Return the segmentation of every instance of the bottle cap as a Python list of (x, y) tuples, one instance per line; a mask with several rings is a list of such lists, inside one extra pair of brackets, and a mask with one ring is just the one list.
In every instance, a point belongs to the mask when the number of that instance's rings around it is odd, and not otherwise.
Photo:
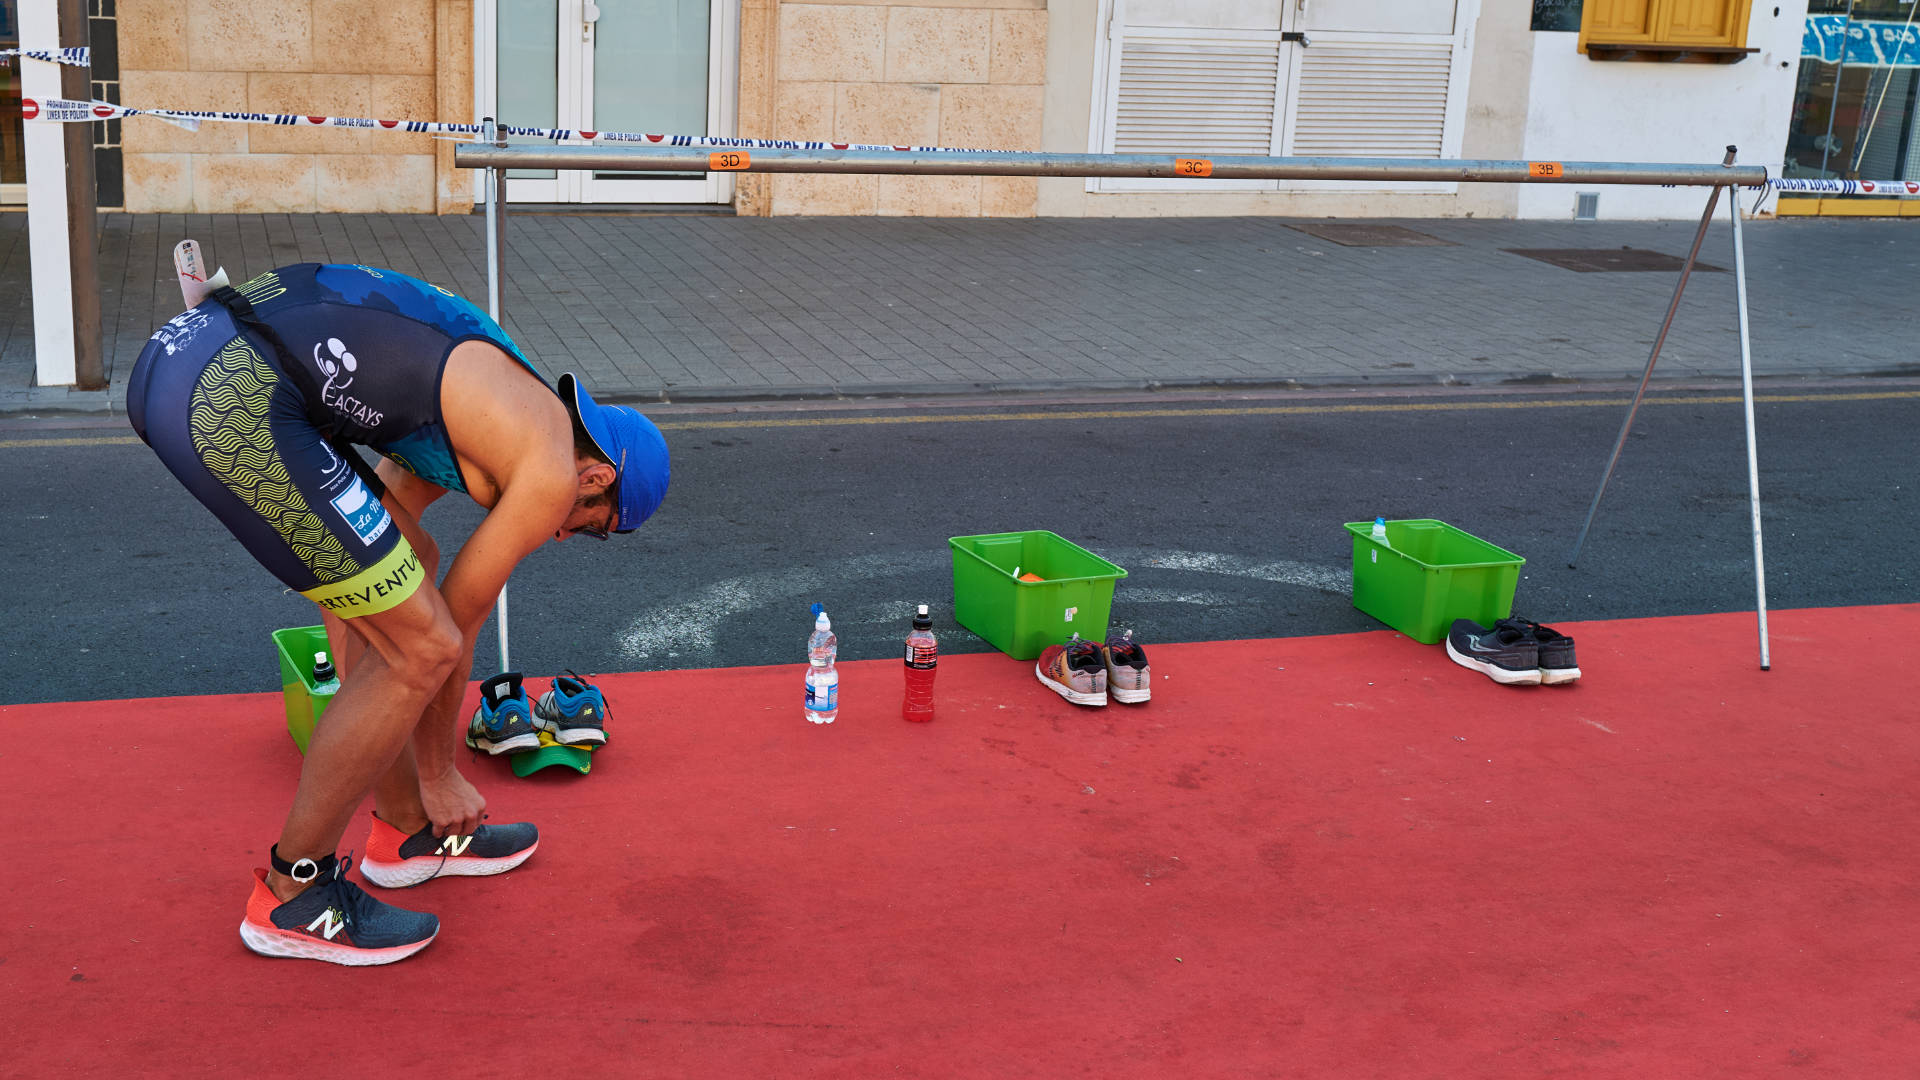
[(931, 620), (927, 605), (918, 605), (918, 610), (912, 621), (914, 629), (931, 629)]
[(327, 661), (327, 653), (324, 651), (319, 651), (314, 654), (314, 660), (316, 665), (325, 664)]

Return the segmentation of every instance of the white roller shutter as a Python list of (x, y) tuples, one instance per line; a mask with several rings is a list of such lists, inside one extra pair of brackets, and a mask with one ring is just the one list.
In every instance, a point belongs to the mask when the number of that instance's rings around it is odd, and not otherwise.
[[(1097, 47), (1096, 118), (1089, 147), (1096, 152), (1193, 153), (1342, 157), (1443, 158), (1457, 156), (1464, 119), (1471, 22), (1479, 14), (1476, 0), (1438, 6), (1431, 0), (1316, 0), (1278, 5), (1263, 26), (1243, 11), (1251, 0), (1185, 0), (1172, 10), (1142, 5), (1139, 13), (1182, 25), (1147, 25), (1128, 19), (1125, 0), (1102, 0), (1107, 30)], [(1232, 189), (1453, 190), (1454, 184), (1232, 181), (1105, 178), (1089, 181), (1089, 191), (1215, 191)], [(1392, 32), (1359, 27), (1410, 25), (1433, 31), (1450, 24), (1452, 33)]]
[(1403, 44), (1393, 45), (1316, 43), (1302, 52), (1289, 153), (1294, 156), (1440, 158), (1444, 154), (1453, 51), (1451, 44)]
[(1275, 104), (1280, 86), (1279, 41), (1127, 38), (1123, 44), (1116, 104), (1113, 151), (1124, 153), (1200, 153), (1268, 155), (1274, 143)]

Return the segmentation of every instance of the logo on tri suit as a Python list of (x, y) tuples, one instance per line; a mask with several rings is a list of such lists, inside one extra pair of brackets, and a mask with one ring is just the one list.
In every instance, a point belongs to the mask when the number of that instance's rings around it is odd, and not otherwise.
[[(391, 518), (383, 503), (375, 497), (359, 476), (323, 441), (319, 444), (330, 460), (325, 472), (327, 478), (322, 484), (322, 491), (330, 503), (364, 544), (370, 546), (382, 536), (391, 524)], [(338, 494), (327, 494), (335, 488), (341, 488)]]
[(354, 424), (368, 429), (377, 428), (384, 418), (383, 413), (345, 392), (353, 383), (359, 362), (340, 339), (330, 337), (323, 343), (313, 346), (313, 359), (319, 371), (327, 380), (321, 391), (323, 403)]

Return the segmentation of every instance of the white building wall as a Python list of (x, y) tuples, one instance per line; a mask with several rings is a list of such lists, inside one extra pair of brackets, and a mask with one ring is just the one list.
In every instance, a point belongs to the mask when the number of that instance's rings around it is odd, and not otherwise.
[[(1728, 143), (1739, 147), (1739, 163), (1764, 165), (1776, 172), (1785, 155), (1807, 0), (1754, 0), (1746, 44), (1761, 51), (1730, 65), (1591, 60), (1576, 51), (1576, 32), (1534, 32), (1524, 154), (1528, 160), (1720, 163)], [(1578, 191), (1598, 191), (1598, 217), (1605, 219), (1697, 218), (1704, 208), (1705, 190), (1610, 186), (1526, 185), (1519, 190), (1518, 217), (1538, 219), (1572, 219)]]

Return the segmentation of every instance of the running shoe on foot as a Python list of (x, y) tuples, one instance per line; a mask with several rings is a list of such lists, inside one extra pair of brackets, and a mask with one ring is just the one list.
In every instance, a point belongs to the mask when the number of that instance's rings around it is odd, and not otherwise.
[(522, 823), (499, 826), (479, 825), (473, 834), (434, 837), (432, 824), (409, 836), (375, 814), (365, 856), (359, 865), (366, 880), (385, 889), (411, 887), (437, 876), (486, 876), (503, 873), (520, 865), (538, 848), (537, 826)]
[(1446, 644), (1448, 655), (1458, 664), (1485, 674), (1498, 683), (1513, 685), (1537, 685), (1543, 680), (1538, 665), (1538, 649), (1534, 640), (1522, 631), (1510, 625), (1498, 625), (1488, 630), (1466, 618), (1453, 622)]
[(1536, 644), (1542, 684), (1550, 685), (1570, 682), (1582, 677), (1575, 655), (1574, 640), (1552, 628), (1524, 619), (1513, 618), (1496, 622), (1496, 626), (1511, 626), (1522, 631)]
[[(313, 883), (292, 900), (281, 902), (266, 883), (267, 871), (255, 869), (256, 882), (240, 930), (244, 945), (253, 952), (272, 957), (308, 958), (349, 966), (383, 965), (400, 960), (426, 947), (436, 937), (440, 924), (435, 916), (403, 909), (374, 899), (346, 876), (352, 861), (330, 855), (319, 861), (303, 860), (294, 866), (296, 879)], [(315, 867), (312, 877), (300, 878), (302, 870)]]
[(1039, 657), (1034, 671), (1042, 683), (1074, 704), (1104, 706), (1108, 703), (1107, 676), (1099, 644), (1080, 639), (1076, 633), (1070, 642), (1048, 646)]
[(519, 672), (507, 672), (490, 677), (481, 684), (481, 702), (470, 722), (466, 742), (469, 747), (492, 755), (509, 754), (535, 749), (539, 744)]
[(607, 714), (607, 706), (601, 691), (569, 670), (568, 676), (555, 676), (551, 688), (539, 698), (533, 709), (533, 723), (535, 727), (551, 733), (555, 741), (563, 745), (593, 748), (604, 745), (607, 740), (604, 724)]
[(1128, 630), (1117, 640), (1110, 637), (1101, 649), (1107, 681), (1108, 694), (1115, 700), (1125, 703), (1147, 702), (1151, 696), (1151, 674), (1143, 648), (1132, 640), (1132, 631)]

